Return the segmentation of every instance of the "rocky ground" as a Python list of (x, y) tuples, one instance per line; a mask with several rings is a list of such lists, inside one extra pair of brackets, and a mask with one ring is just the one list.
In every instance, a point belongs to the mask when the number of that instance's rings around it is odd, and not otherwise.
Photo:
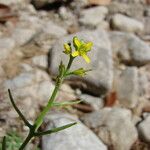
[(54, 78), (57, 73), (58, 65), (62, 59), (66, 63), (67, 60), (63, 53), (63, 43), (71, 39), (75, 35), (88, 41), (92, 41), (94, 45), (90, 55), (92, 62), (88, 65), (83, 61), (76, 61), (72, 68), (77, 68), (84, 67), (94, 69), (84, 78), (71, 78), (65, 81), (60, 90), (57, 101), (82, 99), (83, 103), (62, 109), (54, 109), (45, 119), (45, 124), (40, 130), (50, 129), (53, 126), (60, 126), (73, 121), (78, 121), (77, 125), (73, 127), (56, 134), (32, 141), (29, 149), (33, 149), (34, 145), (39, 145), (40, 149), (47, 150), (143, 150), (150, 150), (150, 0), (50, 0), (0, 0), (0, 137), (2, 137), (10, 130), (16, 130), (20, 135), (25, 136), (28, 130), (23, 124), (14, 110), (11, 105), (8, 97), (7, 88), (11, 89), (17, 104), (30, 122), (33, 122), (39, 112), (47, 102), (47, 100), (52, 92), (55, 84)]

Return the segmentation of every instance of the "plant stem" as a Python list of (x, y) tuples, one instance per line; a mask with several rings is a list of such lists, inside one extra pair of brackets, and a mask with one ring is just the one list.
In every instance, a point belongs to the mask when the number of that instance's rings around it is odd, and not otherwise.
[(29, 142), (33, 136), (34, 135), (33, 132), (30, 131), (27, 137), (19, 149), (20, 150), (24, 150), (24, 149)]
[[(57, 77), (56, 84), (52, 94), (47, 104), (36, 120), (33, 126), (30, 127), (29, 125), (30, 131), (27, 137), (19, 149), (19, 150), (23, 150), (29, 142), (30, 141), (32, 137), (36, 136), (35, 132), (36, 132), (43, 122), (43, 120), (45, 116), (53, 105), (53, 103), (56, 97), (60, 87), (66, 75), (66, 74), (69, 70), (73, 61), (74, 57), (73, 58), (70, 54), (70, 57), (67, 67), (64, 72), (63, 76), (61, 78), (60, 73)], [(73, 124), (71, 124), (58, 128), (55, 132), (69, 127), (75, 124), (74, 122)], [(52, 131), (49, 133), (50, 134)]]
[(66, 69), (63, 75), (63, 77), (61, 77), (58, 75), (56, 82), (55, 88), (52, 94), (52, 95), (49, 100), (46, 106), (40, 114), (35, 122), (34, 127), (35, 125), (35, 130), (37, 130), (43, 122), (43, 120), (45, 116), (52, 106), (53, 103), (57, 95), (57, 93), (63, 81), (66, 74), (70, 68), (73, 61), (74, 57), (73, 58), (70, 54), (70, 58)]

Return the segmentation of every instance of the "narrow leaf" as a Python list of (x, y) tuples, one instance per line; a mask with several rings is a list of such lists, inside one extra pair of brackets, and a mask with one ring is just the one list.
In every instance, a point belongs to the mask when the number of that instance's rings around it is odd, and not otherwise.
[(75, 122), (73, 123), (71, 123), (60, 127), (54, 128), (50, 130), (42, 132), (39, 132), (35, 133), (35, 136), (41, 136), (50, 134), (55, 133), (68, 128), (72, 126), (78, 124)]
[(55, 102), (54, 101), (53, 106), (65, 106), (69, 105), (80, 104), (78, 103), (82, 102), (82, 100), (78, 100), (74, 101), (69, 101), (59, 102)]
[(2, 143), (2, 150), (6, 150), (6, 137), (4, 136)]
[(30, 129), (32, 126), (27, 120), (18, 108), (15, 103), (11, 93), (10, 89), (8, 89), (9, 97), (12, 104), (14, 108), (23, 121), (24, 121), (25, 125), (29, 127)]

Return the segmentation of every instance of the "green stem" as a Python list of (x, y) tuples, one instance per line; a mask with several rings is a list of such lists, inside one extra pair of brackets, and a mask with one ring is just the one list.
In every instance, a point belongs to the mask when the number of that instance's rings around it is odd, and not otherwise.
[(2, 150), (6, 150), (6, 137), (4, 136), (2, 144)]
[(34, 135), (34, 134), (33, 130), (31, 133), (30, 131), (27, 137), (19, 149), (20, 150), (24, 150), (24, 149)]
[(35, 130), (37, 130), (43, 122), (43, 120), (45, 116), (53, 105), (53, 103), (57, 95), (57, 93), (63, 81), (66, 74), (70, 68), (74, 58), (70, 55), (70, 58), (66, 69), (63, 75), (63, 77), (61, 77), (58, 75), (56, 82), (55, 88), (52, 94), (52, 95), (49, 100), (47, 105), (46, 106), (40, 114), (35, 122), (35, 125), (34, 123)]
[[(74, 56), (73, 58), (71, 54), (70, 57), (66, 70), (66, 72), (65, 73), (69, 70), (74, 59)], [(64, 75), (65, 75), (66, 74), (64, 74)]]

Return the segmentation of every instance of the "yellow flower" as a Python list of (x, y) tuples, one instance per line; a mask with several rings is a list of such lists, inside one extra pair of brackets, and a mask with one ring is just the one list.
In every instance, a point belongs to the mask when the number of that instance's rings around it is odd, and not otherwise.
[(87, 63), (91, 62), (90, 61), (90, 59), (87, 55), (87, 52), (91, 50), (93, 43), (92, 42), (88, 42), (86, 43), (82, 41), (81, 41), (76, 37), (74, 37), (73, 40), (73, 44), (75, 48), (75, 52), (72, 53), (73, 58), (74, 57), (78, 56), (82, 56)]
[(72, 49), (71, 48), (70, 44), (66, 43), (64, 45), (64, 51), (63, 52), (68, 55), (71, 54)]

